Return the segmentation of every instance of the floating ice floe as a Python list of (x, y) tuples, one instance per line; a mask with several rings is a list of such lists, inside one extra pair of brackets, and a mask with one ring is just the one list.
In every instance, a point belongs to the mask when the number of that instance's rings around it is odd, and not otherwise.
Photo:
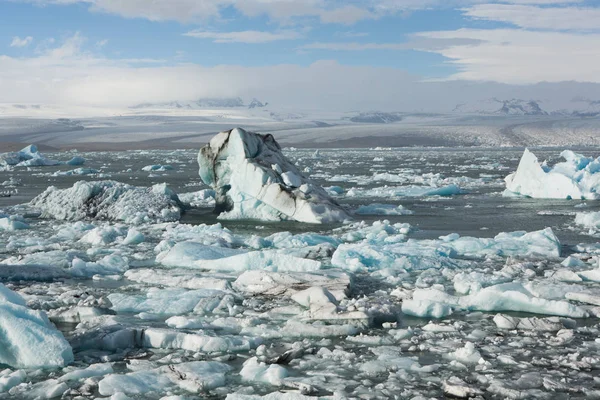
[(575, 217), (575, 224), (588, 228), (590, 233), (594, 233), (600, 230), (600, 212), (584, 212), (582, 213), (577, 213)]
[(77, 221), (88, 218), (121, 221), (132, 224), (176, 221), (180, 218), (183, 207), (176, 194), (164, 184), (155, 185), (150, 188), (137, 187), (113, 181), (101, 181), (93, 182), (79, 181), (70, 188), (66, 189), (59, 189), (55, 187), (50, 187), (44, 192), (32, 200), (29, 204), (32, 208), (40, 211), (43, 218), (53, 218), (61, 220)]
[(80, 166), (85, 164), (86, 160), (82, 157), (78, 156), (75, 156), (64, 164), (74, 166)]
[(223, 219), (292, 220), (310, 223), (322, 223), (342, 221), (348, 218), (347, 213), (328, 195), (326, 191), (302, 175), (299, 169), (282, 154), (281, 148), (272, 135), (261, 135), (237, 128), (230, 131), (222, 132), (212, 138), (209, 144), (200, 150), (198, 158), (200, 176), (203, 181), (214, 188), (216, 192), (216, 210)]
[(5, 165), (21, 167), (42, 166), (49, 166), (60, 165), (61, 162), (49, 159), (38, 152), (37, 146), (33, 145), (30, 145), (17, 152), (13, 152), (0, 154), (0, 165)]
[(73, 362), (73, 352), (69, 344), (58, 330), (52, 324), (44, 312), (30, 309), (26, 306), (25, 300), (21, 296), (0, 284), (0, 363), (16, 368), (38, 368), (61, 367)]
[(416, 269), (449, 267), (454, 265), (453, 259), (466, 257), (509, 256), (532, 256), (556, 258), (560, 256), (561, 247), (558, 239), (550, 227), (545, 230), (527, 233), (523, 232), (501, 233), (494, 238), (461, 237), (457, 234), (453, 234), (442, 237), (438, 240), (413, 240), (403, 241), (407, 238), (404, 234), (397, 240), (386, 236), (377, 241), (343, 244), (338, 247), (332, 257), (333, 266), (352, 271), (374, 271), (389, 268)]
[[(413, 293), (413, 301), (418, 301), (422, 304), (431, 303), (430, 308), (420, 307), (424, 311), (435, 310), (434, 304), (439, 303), (463, 310), (494, 311), (505, 311), (526, 312), (536, 314), (550, 315), (574, 318), (584, 318), (589, 316), (589, 312), (581, 307), (562, 300), (551, 300), (535, 296), (537, 295), (519, 282), (492, 285), (465, 296), (454, 296), (436, 289), (416, 289)], [(419, 317), (435, 317), (435, 315), (424, 313)]]
[(0, 213), (0, 231), (14, 231), (26, 229), (29, 229), (30, 227), (21, 217), (17, 216), (4, 216)]
[(168, 171), (173, 170), (173, 167), (169, 165), (149, 165), (144, 167), (143, 166), (142, 170), (148, 172), (164, 172)]
[(101, 395), (110, 396), (120, 393), (130, 395), (142, 395), (149, 392), (160, 392), (175, 388), (180, 388), (191, 393), (199, 393), (205, 390), (210, 390), (225, 385), (227, 373), (231, 370), (230, 366), (219, 362), (209, 361), (197, 361), (185, 363), (168, 365), (145, 371), (136, 371), (121, 375), (114, 374), (107, 376), (99, 382), (98, 390)]
[(540, 163), (535, 155), (526, 149), (522, 157), (516, 172), (509, 175), (505, 178), (506, 186), (505, 196), (520, 195), (535, 198), (568, 199), (600, 199), (600, 158), (596, 159), (586, 157), (568, 150), (563, 151), (561, 155), (566, 161), (558, 163), (551, 168), (545, 163)]
[(158, 254), (157, 259), (163, 266), (174, 268), (182, 268), (201, 269), (219, 271), (234, 271), (241, 272), (249, 270), (288, 271), (304, 272), (321, 270), (322, 262), (294, 256), (275, 250), (250, 251), (211, 246), (189, 241), (175, 244), (172, 248)]
[(368, 197), (385, 198), (412, 197), (441, 196), (449, 196), (461, 194), (461, 189), (454, 184), (438, 187), (424, 186), (416, 186), (418, 185), (406, 186), (390, 187), (386, 186), (369, 189), (352, 188), (346, 192), (346, 197), (370, 198)]
[(383, 215), (387, 216), (398, 215), (410, 215), (414, 214), (414, 212), (405, 208), (401, 205), (382, 204), (374, 203), (376, 204), (363, 205), (359, 207), (355, 213), (359, 215)]

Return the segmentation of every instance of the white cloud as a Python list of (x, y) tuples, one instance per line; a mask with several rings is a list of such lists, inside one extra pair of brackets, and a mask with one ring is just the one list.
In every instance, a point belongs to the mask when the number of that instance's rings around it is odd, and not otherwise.
[(483, 4), (471, 7), (464, 10), (465, 15), (475, 19), (502, 22), (525, 28), (555, 30), (600, 30), (600, 8), (556, 7), (539, 7), (524, 5), (496, 4)]
[(533, 83), (543, 81), (555, 82), (562, 81), (600, 82), (600, 51), (600, 34), (584, 34), (560, 32), (529, 31), (518, 29), (494, 29), (490, 30), (472, 29), (462, 29), (454, 31), (421, 32), (417, 37), (435, 40), (474, 40), (478, 42), (469, 45), (423, 46), (419, 49), (442, 54), (461, 70), (450, 78), (459, 79), (513, 83)]
[[(0, 102), (116, 107), (124, 107), (147, 102), (183, 101), (206, 97), (225, 97), (240, 96), (244, 98), (258, 97), (280, 107), (347, 111), (358, 110), (449, 111), (458, 103), (478, 100), (495, 96), (502, 98), (542, 98), (560, 93), (563, 100), (568, 101), (576, 96), (600, 99), (600, 85), (567, 83), (554, 85), (512, 86), (493, 83), (480, 83), (461, 81), (435, 82), (423, 82), (420, 77), (395, 68), (345, 66), (332, 61), (319, 61), (308, 66), (282, 65), (247, 67), (236, 65), (224, 65), (209, 67), (193, 64), (169, 66), (157, 64), (157, 60), (111, 60), (81, 50), (85, 39), (75, 34), (57, 47), (49, 49), (36, 57), (16, 58), (0, 55)], [(516, 74), (523, 66), (515, 65), (508, 68), (504, 75)], [(481, 32), (462, 32), (463, 37), (481, 36)], [(430, 35), (435, 37), (458, 36), (454, 33), (438, 33)], [(510, 36), (510, 32), (505, 32), (503, 36)], [(544, 69), (553, 70), (546, 65)]]
[(232, 7), (247, 17), (267, 16), (272, 20), (282, 23), (289, 23), (298, 18), (316, 18), (325, 23), (351, 24), (364, 19), (375, 18), (370, 2), (358, 1), (354, 4), (346, 4), (337, 0), (150, 0), (16, 0), (12, 0), (44, 5), (52, 4), (59, 5), (67, 5), (77, 3), (89, 4), (91, 11), (102, 12), (119, 15), (128, 18), (143, 18), (153, 21), (167, 21), (172, 20), (184, 23), (199, 22), (214, 18), (221, 18), (224, 10)]
[(15, 36), (12, 40), (10, 47), (25, 47), (29, 45), (33, 41), (33, 37), (29, 36), (22, 38)]
[(273, 32), (255, 31), (221, 32), (215, 32), (198, 30), (193, 30), (183, 35), (202, 39), (211, 39), (216, 43), (250, 43), (254, 44), (259, 43), (264, 43), (285, 40), (292, 40), (301, 38), (303, 35), (296, 31), (288, 30), (272, 33)]
[(315, 42), (298, 47), (302, 50), (318, 50), (341, 51), (353, 51), (376, 50), (405, 50), (413, 48), (413, 45), (402, 43), (368, 43), (346, 42)]
[(108, 39), (102, 39), (104, 40), (97, 41), (96, 44), (97, 47), (103, 47), (107, 45), (109, 41)]

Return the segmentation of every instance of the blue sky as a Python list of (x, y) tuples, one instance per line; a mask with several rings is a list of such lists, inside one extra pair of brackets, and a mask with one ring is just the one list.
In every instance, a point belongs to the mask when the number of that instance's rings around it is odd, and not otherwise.
[[(597, 82), (600, 78), (598, 47), (600, 43), (600, 0), (509, 0), (499, 1), (465, 0), (114, 0), (0, 0), (0, 78), (12, 79), (12, 86), (0, 87), (14, 96), (14, 101), (22, 101), (36, 95), (35, 85), (40, 83), (40, 95), (49, 96), (48, 91), (55, 90), (52, 100), (73, 101), (73, 93), (108, 85), (105, 76), (146, 75), (148, 80), (170, 88), (184, 71), (198, 90), (188, 88), (141, 93), (139, 97), (160, 98), (220, 94), (214, 80), (218, 77), (227, 85), (226, 72), (235, 68), (238, 90), (223, 90), (223, 95), (250, 93), (253, 85), (243, 80), (242, 75), (266, 81), (263, 86), (269, 86), (269, 74), (279, 75), (283, 66), (296, 71), (306, 80), (323, 70), (314, 66), (327, 64), (332, 77), (320, 76), (315, 80), (340, 81), (340, 85), (351, 85), (358, 78), (376, 81), (383, 76), (398, 82), (461, 81), (515, 85), (570, 81)], [(343, 71), (348, 80), (341, 83), (339, 74)], [(129, 90), (143, 87), (141, 81)], [(0, 101), (12, 101), (4, 94)]]

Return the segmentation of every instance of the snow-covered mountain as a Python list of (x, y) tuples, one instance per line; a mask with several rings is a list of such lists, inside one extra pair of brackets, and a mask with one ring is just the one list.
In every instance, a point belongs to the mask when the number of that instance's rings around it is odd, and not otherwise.
[[(133, 109), (146, 109), (150, 108), (157, 109), (188, 109), (192, 110), (194, 109), (217, 108), (215, 109), (224, 108), (237, 108), (246, 107), (244, 101), (239, 96), (234, 98), (204, 98), (193, 101), (175, 101), (163, 103), (144, 103), (129, 107)], [(269, 103), (264, 103), (254, 97), (247, 107), (250, 108), (264, 108)]]
[(258, 108), (263, 108), (267, 106), (269, 104), (266, 102), (264, 103), (255, 98), (253, 98), (253, 99), (248, 106), (249, 109)]
[(576, 116), (585, 117), (593, 117), (600, 116), (600, 100), (594, 100), (587, 98), (577, 97), (572, 99), (572, 103), (574, 103), (577, 105), (576, 109), (572, 111), (572, 115)]
[(372, 123), (383, 124), (397, 122), (402, 120), (402, 117), (400, 113), (378, 112), (362, 112), (357, 115), (349, 118), (350, 121), (356, 123), (367, 123), (374, 124)]
[(452, 112), (472, 114), (477, 114), (496, 115), (537, 116), (548, 115), (549, 113), (541, 108), (538, 100), (527, 100), (517, 99), (503, 100), (496, 98), (492, 98), (471, 104), (466, 103), (457, 105)]

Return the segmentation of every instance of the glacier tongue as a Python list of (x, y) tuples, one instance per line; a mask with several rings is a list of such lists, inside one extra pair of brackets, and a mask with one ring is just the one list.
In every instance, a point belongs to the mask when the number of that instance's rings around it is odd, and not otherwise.
[(200, 178), (207, 184), (213, 186), (216, 192), (216, 210), (222, 219), (292, 220), (309, 223), (322, 223), (342, 221), (348, 218), (347, 213), (329, 196), (325, 190), (309, 180), (282, 154), (280, 146), (271, 135), (261, 135), (237, 128), (230, 131), (222, 132), (211, 139), (210, 143), (201, 149), (198, 156)]

